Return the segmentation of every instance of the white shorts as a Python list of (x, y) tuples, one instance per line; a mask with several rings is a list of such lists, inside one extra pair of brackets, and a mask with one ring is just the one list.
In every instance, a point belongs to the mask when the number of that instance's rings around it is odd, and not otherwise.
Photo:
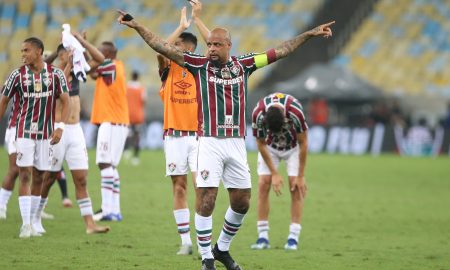
[[(298, 176), (299, 170), (299, 145), (293, 148), (286, 151), (282, 151), (274, 149), (269, 146), (267, 146), (273, 164), (278, 170), (279, 165), (282, 160), (285, 160), (288, 176)], [(257, 171), (258, 175), (271, 175), (270, 170), (263, 159), (261, 154), (258, 152), (258, 162)]]
[(205, 137), (200, 137), (198, 145), (198, 156), (197, 177), (196, 179), (197, 187), (218, 187), (222, 179), (225, 188), (229, 188), (246, 189), (251, 188), (251, 180), (250, 171), (247, 160), (247, 155), (244, 138), (227, 138)]
[(65, 159), (70, 170), (88, 170), (88, 158), (85, 140), (84, 136), (83, 131), (80, 124), (79, 124), (66, 125), (59, 143), (53, 146), (53, 157), (51, 166), (50, 171), (57, 172), (61, 170), (64, 161)]
[(96, 155), (96, 164), (104, 163), (108, 164), (112, 164), (113, 166), (117, 167), (121, 159), (125, 144), (128, 132), (128, 127), (125, 125), (117, 125), (109, 123), (102, 123), (98, 130), (97, 142)]
[(38, 140), (22, 138), (18, 138), (16, 141), (17, 153), (17, 157), (16, 162), (17, 166), (22, 167), (34, 167), (42, 171), (47, 171), (51, 168), (52, 154), (53, 150), (50, 144), (50, 139), (44, 140)]
[(164, 149), (166, 161), (166, 176), (177, 175), (187, 175), (190, 169), (191, 172), (196, 172), (197, 168), (197, 158), (198, 142), (196, 136), (186, 136), (180, 137), (168, 136), (164, 136)]
[(10, 127), (12, 128), (7, 128), (5, 134), (5, 147), (8, 153), (8, 155), (14, 154), (17, 152), (16, 145), (16, 127)]

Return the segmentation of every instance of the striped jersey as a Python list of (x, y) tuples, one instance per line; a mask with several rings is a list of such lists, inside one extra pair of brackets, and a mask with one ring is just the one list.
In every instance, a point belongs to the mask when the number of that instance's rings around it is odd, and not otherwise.
[(198, 136), (225, 137), (244, 137), (246, 130), (247, 83), (249, 77), (255, 70), (275, 61), (275, 51), (273, 49), (261, 54), (250, 54), (236, 57), (232, 56), (226, 64), (220, 66), (210, 61), (207, 57), (187, 52), (184, 53), (185, 66), (194, 76), (196, 82), (198, 109)]
[(8, 78), (3, 89), (3, 95), (12, 98), (17, 94), (19, 107), (17, 121), (16, 138), (25, 138), (38, 140), (49, 139), (53, 131), (55, 103), (60, 94), (68, 92), (68, 86), (63, 71), (44, 62), (44, 67), (40, 73), (35, 74), (27, 66), (23, 66), (13, 71)]
[[(257, 138), (265, 138), (266, 143), (271, 147), (278, 150), (283, 151), (293, 148), (297, 145), (297, 134), (306, 131), (308, 128), (301, 103), (291, 95), (279, 93), (274, 93), (263, 98), (258, 102), (252, 113), (252, 125), (253, 135)], [(273, 133), (266, 127), (265, 116), (267, 109), (276, 104), (277, 104), (284, 108), (285, 120), (281, 131), (277, 133)]]

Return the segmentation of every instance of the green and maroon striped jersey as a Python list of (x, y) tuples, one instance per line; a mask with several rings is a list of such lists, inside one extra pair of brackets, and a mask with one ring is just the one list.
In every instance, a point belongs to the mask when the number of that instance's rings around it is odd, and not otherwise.
[[(264, 138), (268, 146), (281, 151), (285, 151), (294, 148), (297, 144), (297, 134), (300, 133), (305, 132), (308, 128), (301, 103), (296, 99), (293, 96), (281, 93), (274, 93), (262, 98), (257, 104), (252, 113), (252, 125), (253, 135), (257, 138)], [(268, 108), (276, 104), (284, 108), (285, 117), (285, 121), (280, 132), (276, 133), (271, 132), (266, 126), (265, 119), (265, 114)]]
[(63, 71), (44, 62), (44, 68), (40, 73), (36, 74), (31, 71), (27, 66), (23, 66), (13, 71), (10, 75), (5, 83), (2, 94), (10, 98), (17, 94), (19, 99), (19, 112), (17, 118), (17, 125), (16, 138), (25, 138), (41, 140), (50, 138), (53, 131), (55, 102), (59, 95), (68, 91), (67, 82)]
[(199, 125), (198, 132), (198, 136), (225, 137), (244, 137), (246, 130), (247, 86), (249, 77), (255, 70), (275, 61), (275, 52), (273, 49), (261, 54), (255, 54), (253, 53), (237, 57), (232, 56), (226, 64), (220, 65), (211, 62), (207, 57), (187, 52), (184, 53), (185, 66), (193, 75), (196, 81), (198, 109), (198, 121)]

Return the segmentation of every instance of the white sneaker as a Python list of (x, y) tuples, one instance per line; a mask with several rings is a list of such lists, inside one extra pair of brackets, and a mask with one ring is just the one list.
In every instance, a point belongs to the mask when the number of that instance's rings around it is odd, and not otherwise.
[(31, 234), (31, 231), (32, 229), (30, 224), (26, 224), (28, 225), (22, 225), (21, 230), (20, 228), (19, 238), (30, 238)]
[(0, 207), (0, 219), (6, 219), (6, 208)]
[(258, 238), (256, 243), (251, 245), (251, 249), (256, 250), (270, 249), (270, 247), (269, 240), (265, 238)]
[(32, 225), (32, 226), (35, 230), (37, 233), (42, 234), (46, 233), (46, 231), (43, 227), (41, 220), (35, 220)]
[(191, 255), (193, 251), (192, 250), (192, 245), (181, 245), (179, 251), (178, 250), (177, 255)]
[(292, 239), (288, 239), (288, 240), (284, 247), (285, 250), (297, 250), (298, 248), (298, 244), (296, 240)]
[(41, 237), (42, 235), (41, 233), (37, 232), (37, 231), (33, 224), (31, 226), (31, 231), (30, 235), (33, 237)]
[(54, 215), (47, 213), (44, 211), (41, 213), (41, 218), (44, 219), (54, 219)]

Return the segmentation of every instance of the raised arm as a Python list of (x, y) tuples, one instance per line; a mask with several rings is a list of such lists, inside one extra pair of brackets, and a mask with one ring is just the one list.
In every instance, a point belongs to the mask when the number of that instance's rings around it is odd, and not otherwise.
[[(167, 42), (172, 45), (173, 45), (178, 37), (190, 26), (191, 22), (191, 20), (187, 20), (186, 11), (186, 7), (181, 8), (181, 14), (179, 26), (177, 27), (173, 33), (171, 33), (167, 39)], [(160, 54), (158, 54), (157, 57), (158, 61), (159, 69), (162, 70), (167, 67), (169, 63), (168, 64), (167, 58), (166, 58)]]
[(202, 9), (202, 4), (200, 0), (192, 0), (189, 2), (192, 7), (192, 19), (206, 44), (207, 40), (207, 39), (210, 33), (210, 31), (200, 18)]
[(334, 21), (328, 23), (320, 25), (311, 30), (305, 32), (290, 40), (284, 42), (280, 45), (275, 48), (276, 60), (278, 60), (287, 56), (304, 43), (308, 40), (313, 37), (322, 36), (327, 38), (332, 36), (332, 31), (330, 27), (332, 25), (336, 22)]
[(135, 29), (143, 39), (152, 49), (173, 61), (179, 65), (184, 67), (184, 57), (183, 52), (179, 51), (177, 48), (150, 31), (150, 30), (145, 27), (141, 25), (134, 19), (129, 21), (125, 21), (124, 17), (127, 13), (123, 11), (118, 11), (119, 13), (118, 22), (131, 28)]
[(96, 69), (100, 64), (104, 62), (105, 58), (103, 54), (92, 44), (85, 38), (86, 34), (86, 31), (81, 34), (77, 32), (72, 32), (72, 34), (80, 43), (87, 51), (92, 59), (89, 60), (88, 63), (91, 68), (91, 71)]

